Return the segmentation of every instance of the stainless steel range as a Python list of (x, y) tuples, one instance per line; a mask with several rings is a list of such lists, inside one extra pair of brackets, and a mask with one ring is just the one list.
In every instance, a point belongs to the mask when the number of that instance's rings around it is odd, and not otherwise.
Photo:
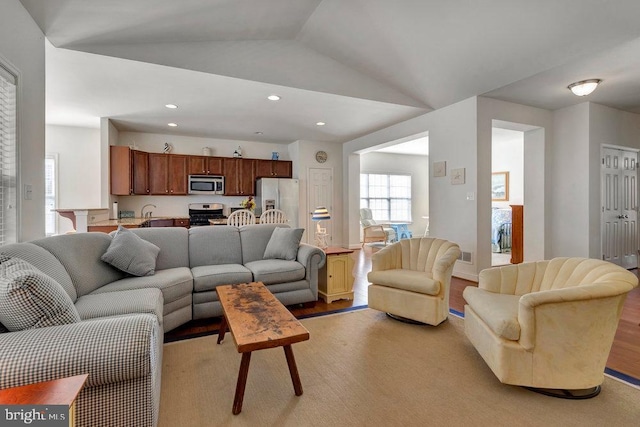
[(225, 224), (227, 218), (224, 214), (224, 205), (219, 203), (201, 204), (197, 204), (189, 204), (189, 211), (190, 225), (191, 227), (211, 225), (209, 219), (220, 220), (220, 223)]

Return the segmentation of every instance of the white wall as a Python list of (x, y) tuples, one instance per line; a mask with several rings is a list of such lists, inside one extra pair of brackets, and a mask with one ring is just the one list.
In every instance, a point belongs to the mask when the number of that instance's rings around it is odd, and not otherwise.
[[(86, 208), (101, 208), (101, 165), (100, 130), (96, 129), (62, 126), (48, 126), (46, 128), (46, 153), (58, 153), (58, 207), (75, 209)], [(58, 217), (58, 233), (62, 234), (73, 229), (70, 219)]]
[(411, 208), (412, 222), (408, 227), (412, 232), (415, 237), (422, 236), (426, 227), (427, 221), (421, 217), (429, 215), (429, 156), (416, 156), (377, 152), (371, 152), (360, 155), (360, 173), (403, 174), (410, 174), (412, 186), (412, 203)]
[[(457, 262), (454, 271), (457, 276), (473, 279), (477, 278), (477, 262), (476, 264), (478, 223), (477, 214), (478, 193), (477, 180), (477, 98), (473, 97), (466, 100), (389, 127), (346, 143), (343, 148), (343, 159), (347, 160), (346, 174), (351, 177), (355, 167), (360, 167), (358, 160), (353, 158), (353, 153), (388, 142), (423, 133), (428, 130), (430, 149), (429, 161), (431, 170), (434, 161), (447, 161), (447, 177), (429, 178), (429, 197), (430, 235), (453, 241), (459, 244), (462, 250), (472, 252), (474, 264)], [(358, 245), (359, 227), (359, 189), (357, 185), (350, 185), (345, 182), (343, 186), (345, 196), (348, 198), (345, 215), (349, 222), (349, 245)], [(466, 168), (466, 182), (462, 185), (451, 185), (451, 168)], [(486, 182), (485, 197), (490, 197), (490, 184)], [(487, 181), (490, 173), (490, 156), (487, 161)], [(487, 240), (490, 236), (490, 223), (487, 219)], [(473, 200), (467, 200), (468, 193), (473, 193)], [(484, 246), (489, 248), (490, 241)], [(490, 145), (490, 132), (488, 139)]]
[(491, 206), (504, 208), (510, 205), (522, 205), (524, 202), (524, 133), (517, 131), (513, 131), (503, 137), (496, 137), (496, 131), (494, 127), (492, 141), (492, 172), (509, 172), (509, 195), (507, 201), (493, 201)]
[(552, 184), (552, 190), (550, 194), (551, 209), (550, 214), (550, 236), (551, 248), (550, 257), (567, 256), (589, 256), (589, 157), (589, 107), (588, 102), (554, 111), (554, 143), (550, 148), (550, 159), (549, 179)]
[[(18, 238), (21, 242), (45, 237), (44, 180), (45, 130), (45, 77), (44, 36), (40, 30), (18, 0), (5, 0), (0, 3), (0, 62), (18, 75), (18, 98), (17, 102), (18, 116), (18, 188), (22, 189), (27, 184), (32, 186), (33, 191), (31, 200), (19, 200)], [(18, 191), (18, 198), (22, 199), (22, 191)]]

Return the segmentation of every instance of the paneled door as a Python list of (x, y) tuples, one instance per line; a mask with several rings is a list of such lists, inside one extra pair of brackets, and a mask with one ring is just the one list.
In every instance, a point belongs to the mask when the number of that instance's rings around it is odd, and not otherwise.
[(602, 245), (602, 258), (628, 269), (638, 267), (638, 229), (637, 225), (638, 209), (638, 189), (637, 185), (638, 175), (638, 153), (634, 151), (607, 147), (602, 148), (602, 229), (601, 233)]

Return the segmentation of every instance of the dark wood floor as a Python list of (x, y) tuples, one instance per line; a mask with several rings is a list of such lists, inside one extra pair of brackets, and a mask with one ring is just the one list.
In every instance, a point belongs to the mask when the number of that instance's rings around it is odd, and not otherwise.
[[(607, 367), (640, 380), (640, 286), (629, 293), (625, 303), (622, 315), (608, 361)], [(356, 250), (352, 255), (355, 261), (354, 276), (354, 300), (339, 300), (327, 305), (321, 300), (316, 303), (314, 307), (289, 307), (293, 314), (300, 317), (360, 306), (367, 304), (367, 289), (368, 283), (366, 277), (371, 268), (371, 254), (378, 249), (366, 246), (363, 250)], [(218, 329), (220, 322), (220, 318), (208, 319), (193, 321), (165, 334), (165, 341), (167, 342), (198, 335), (210, 334)], [(450, 308), (459, 312), (464, 312), (464, 300), (461, 293), (468, 286), (476, 286), (476, 283), (453, 277), (450, 295)], [(633, 270), (637, 275), (639, 270)]]

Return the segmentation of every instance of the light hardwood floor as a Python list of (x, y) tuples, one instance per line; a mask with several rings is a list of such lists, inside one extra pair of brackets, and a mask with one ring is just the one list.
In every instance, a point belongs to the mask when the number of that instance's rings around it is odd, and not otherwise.
[[(607, 366), (612, 369), (640, 380), (640, 286), (629, 293), (625, 303), (622, 315), (608, 361)], [(313, 307), (289, 307), (293, 314), (300, 317), (360, 306), (367, 304), (367, 290), (368, 282), (366, 276), (371, 268), (371, 256), (378, 248), (366, 246), (361, 250), (356, 250), (352, 255), (355, 262), (354, 273), (354, 299), (334, 301), (329, 305), (320, 300)], [(187, 337), (210, 333), (218, 329), (220, 318), (214, 318), (190, 322), (164, 335), (166, 342)], [(450, 308), (459, 312), (464, 312), (464, 300), (461, 293), (468, 286), (476, 286), (476, 283), (453, 277), (450, 296)], [(638, 270), (631, 271), (638, 275)]]

